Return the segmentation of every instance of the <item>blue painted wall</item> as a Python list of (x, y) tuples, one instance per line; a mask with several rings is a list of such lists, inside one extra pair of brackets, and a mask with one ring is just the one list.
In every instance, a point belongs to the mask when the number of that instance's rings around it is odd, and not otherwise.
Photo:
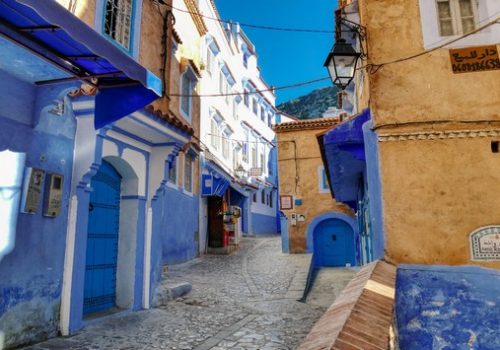
[(397, 272), (396, 287), (395, 309), (400, 349), (436, 349), (451, 350), (462, 349), (495, 350), (500, 349), (499, 327), (500, 323), (500, 271), (496, 270), (470, 266), (458, 266), (400, 265)]
[(187, 261), (197, 256), (198, 252), (198, 223), (199, 201), (197, 195), (190, 196), (183, 193), (182, 190), (178, 190), (165, 186), (153, 204), (153, 231), (161, 237), (160, 240), (162, 249), (161, 260), (162, 264), (175, 264)]
[(366, 165), (366, 179), (368, 191), (369, 203), (370, 219), (372, 231), (373, 255), (374, 259), (381, 259), (384, 255), (384, 232), (382, 192), (380, 174), (380, 167), (379, 150), (377, 134), (372, 129), (372, 122), (371, 120), (363, 125), (363, 131), (365, 143)]
[(254, 235), (259, 235), (277, 234), (277, 227), (276, 216), (271, 216), (255, 213), (251, 213), (252, 217), (252, 226), (253, 230), (252, 231)]
[(282, 252), (285, 253), (289, 253), (289, 239), (288, 224), (288, 220), (286, 216), (283, 212), (279, 211), (280, 221), (280, 229), (282, 248)]
[(74, 142), (75, 121), (67, 105), (65, 116), (57, 116), (47, 112), (53, 107), (53, 101), (61, 98), (63, 87), (35, 87), (10, 76), (4, 72), (0, 72), (0, 92), (3, 97), (0, 106), (0, 150), (8, 149), (27, 153), (26, 166), (42, 168), (47, 171), (64, 174), (64, 192), (60, 215), (55, 218), (46, 218), (42, 216), (42, 197), (39, 204), (39, 212), (33, 215), (20, 213), (18, 219), (15, 245), (14, 250), (0, 262), (0, 327), (6, 334), (6, 345), (21, 344), (57, 334), (65, 248), (68, 204)]

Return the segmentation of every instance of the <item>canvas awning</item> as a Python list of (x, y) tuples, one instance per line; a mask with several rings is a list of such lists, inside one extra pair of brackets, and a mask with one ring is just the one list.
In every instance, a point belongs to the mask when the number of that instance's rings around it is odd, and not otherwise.
[(59, 76), (53, 80), (35, 82), (41, 84), (69, 81), (76, 79), (95, 85), (99, 88), (95, 103), (95, 127), (100, 128), (121, 118), (149, 104), (162, 95), (161, 80), (137, 62), (128, 54), (80, 20), (55, 1), (25, 0), (0, 0), (0, 35), (27, 49), (55, 66), (65, 73), (64, 77)]

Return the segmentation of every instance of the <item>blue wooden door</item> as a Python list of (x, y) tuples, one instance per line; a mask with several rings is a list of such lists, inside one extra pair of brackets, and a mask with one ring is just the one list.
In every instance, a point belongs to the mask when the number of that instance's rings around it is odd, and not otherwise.
[(83, 314), (87, 314), (105, 310), (115, 306), (116, 298), (116, 280), (119, 224), (120, 194), (121, 175), (108, 163), (104, 161), (97, 173), (92, 179), (91, 186), (93, 190), (90, 196), (86, 261)]
[(319, 266), (327, 266), (331, 267), (340, 266), (345, 266), (349, 263), (353, 267), (355, 264), (355, 255), (353, 231), (351, 227), (345, 221), (334, 219), (327, 219), (319, 224), (316, 228), (314, 234), (314, 247), (315, 263)]

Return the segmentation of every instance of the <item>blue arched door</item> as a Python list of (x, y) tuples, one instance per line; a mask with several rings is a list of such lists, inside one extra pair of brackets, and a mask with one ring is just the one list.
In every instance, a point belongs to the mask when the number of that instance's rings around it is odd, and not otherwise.
[(87, 314), (105, 310), (114, 307), (116, 303), (116, 280), (118, 245), (120, 198), (121, 175), (108, 163), (103, 161), (99, 170), (92, 179), (91, 186), (93, 190), (90, 195), (86, 260), (83, 314)]
[(314, 231), (314, 242), (313, 242), (315, 262), (316, 266), (326, 266), (331, 267), (346, 266), (346, 264), (355, 265), (354, 231), (349, 224), (339, 219), (327, 219), (318, 224)]

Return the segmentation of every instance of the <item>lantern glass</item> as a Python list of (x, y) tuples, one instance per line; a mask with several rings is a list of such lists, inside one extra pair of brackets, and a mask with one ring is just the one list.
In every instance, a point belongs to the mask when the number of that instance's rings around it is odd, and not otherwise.
[(357, 61), (361, 54), (355, 51), (353, 47), (342, 39), (341, 38), (334, 46), (332, 50), (329, 54), (325, 63), (325, 65), (328, 69), (329, 73), (334, 84), (340, 88), (345, 89), (354, 77), (356, 72)]

